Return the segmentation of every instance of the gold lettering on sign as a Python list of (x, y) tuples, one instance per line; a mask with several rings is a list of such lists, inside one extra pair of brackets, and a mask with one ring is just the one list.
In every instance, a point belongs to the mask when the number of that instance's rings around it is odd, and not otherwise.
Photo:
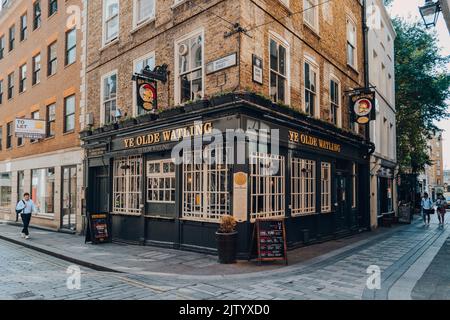
[(291, 142), (314, 147), (333, 152), (340, 153), (341, 151), (341, 145), (339, 144), (328, 141), (315, 137), (305, 134), (293, 131), (289, 131), (289, 141)]

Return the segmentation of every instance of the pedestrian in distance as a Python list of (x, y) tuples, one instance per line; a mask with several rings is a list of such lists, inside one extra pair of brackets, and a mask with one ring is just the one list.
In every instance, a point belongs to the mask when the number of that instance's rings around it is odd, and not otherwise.
[(23, 223), (23, 228), (21, 234), (22, 238), (29, 239), (29, 231), (28, 229), (31, 219), (33, 213), (37, 212), (37, 209), (34, 203), (30, 198), (30, 194), (29, 193), (25, 193), (22, 200), (17, 203), (16, 208), (16, 213), (21, 215), (21, 216)]
[(439, 223), (439, 227), (444, 227), (445, 221), (445, 216), (447, 208), (447, 202), (442, 193), (438, 195), (438, 200), (436, 201), (436, 205), (438, 213)]
[(428, 192), (427, 194), (425, 191), (424, 196), (421, 201), (422, 213), (423, 218), (424, 222), (424, 226), (429, 226), (430, 224), (431, 214), (434, 214), (434, 204), (432, 200), (429, 197)]

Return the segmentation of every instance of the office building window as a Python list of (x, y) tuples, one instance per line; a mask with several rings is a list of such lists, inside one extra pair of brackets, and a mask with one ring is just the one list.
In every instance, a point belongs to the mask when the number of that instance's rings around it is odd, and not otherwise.
[(21, 27), (20, 37), (20, 41), (22, 41), (26, 40), (27, 36), (27, 15), (26, 13), (20, 17)]
[(41, 11), (40, 0), (38, 0), (34, 2), (33, 7), (33, 31), (41, 26)]
[(4, 58), (5, 41), (5, 36), (1, 36), (0, 39), (0, 60)]
[(3, 91), (4, 93), (3, 84), (3, 80), (0, 80), (0, 106), (3, 102)]
[(56, 0), (49, 0), (49, 8), (48, 15), (51, 16), (57, 12), (58, 8), (58, 1)]
[(27, 70), (27, 65), (25, 64), (19, 67), (19, 93), (26, 91)]
[(7, 122), (6, 139), (6, 148), (8, 149), (12, 148), (12, 144), (13, 130), (13, 122), (9, 122), (8, 124)]
[(47, 137), (53, 137), (55, 136), (55, 132), (56, 112), (56, 104), (54, 103), (52, 104), (47, 106), (46, 111), (47, 127), (46, 134), (47, 132)]
[(14, 72), (13, 72), (8, 75), (8, 99), (12, 99), (14, 94), (14, 83), (15, 79), (14, 78)]
[(47, 75), (50, 76), (55, 74), (57, 70), (57, 42), (54, 42), (48, 46), (48, 70)]
[(12, 51), (14, 49), (15, 45), (15, 25), (12, 25), (9, 29), (9, 51)]
[(0, 125), (0, 151), (3, 150), (3, 129)]
[(42, 55), (38, 54), (32, 58), (32, 63), (33, 73), (32, 84), (34, 85), (40, 83), (41, 64), (41, 56)]
[(75, 95), (71, 95), (73, 96), (66, 97), (64, 100), (64, 133), (66, 133), (75, 130), (75, 118), (76, 102)]
[(77, 35), (76, 32), (77, 32), (76, 28), (66, 32), (66, 47), (65, 64), (68, 65), (74, 63), (76, 60), (76, 39)]

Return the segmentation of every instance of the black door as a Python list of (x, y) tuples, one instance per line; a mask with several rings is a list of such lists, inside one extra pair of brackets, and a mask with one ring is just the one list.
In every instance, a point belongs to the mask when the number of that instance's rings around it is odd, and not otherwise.
[(94, 171), (93, 188), (91, 188), (90, 197), (90, 212), (99, 212), (97, 213), (105, 212), (109, 212), (109, 178), (108, 167), (97, 167), (92, 171)]
[(337, 186), (336, 191), (337, 196), (336, 205), (336, 232), (344, 231), (348, 229), (348, 223), (349, 225), (348, 217), (350, 212), (349, 203), (350, 199), (349, 198), (350, 194), (348, 192), (348, 177), (341, 174), (337, 174), (336, 179)]

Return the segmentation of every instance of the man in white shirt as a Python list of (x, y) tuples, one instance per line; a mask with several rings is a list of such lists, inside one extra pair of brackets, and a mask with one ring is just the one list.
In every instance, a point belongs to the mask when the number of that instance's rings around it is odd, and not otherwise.
[(421, 202), (422, 211), (424, 223), (424, 226), (429, 226), (431, 217), (430, 216), (433, 212), (434, 214), (434, 204), (432, 200), (429, 197), (428, 193), (425, 192)]
[(20, 213), (23, 223), (23, 229), (21, 233), (21, 236), (26, 239), (29, 239), (29, 231), (28, 229), (32, 215), (32, 213), (37, 212), (37, 209), (34, 203), (30, 198), (30, 194), (25, 192), (23, 200), (19, 201), (16, 206), (16, 212)]

